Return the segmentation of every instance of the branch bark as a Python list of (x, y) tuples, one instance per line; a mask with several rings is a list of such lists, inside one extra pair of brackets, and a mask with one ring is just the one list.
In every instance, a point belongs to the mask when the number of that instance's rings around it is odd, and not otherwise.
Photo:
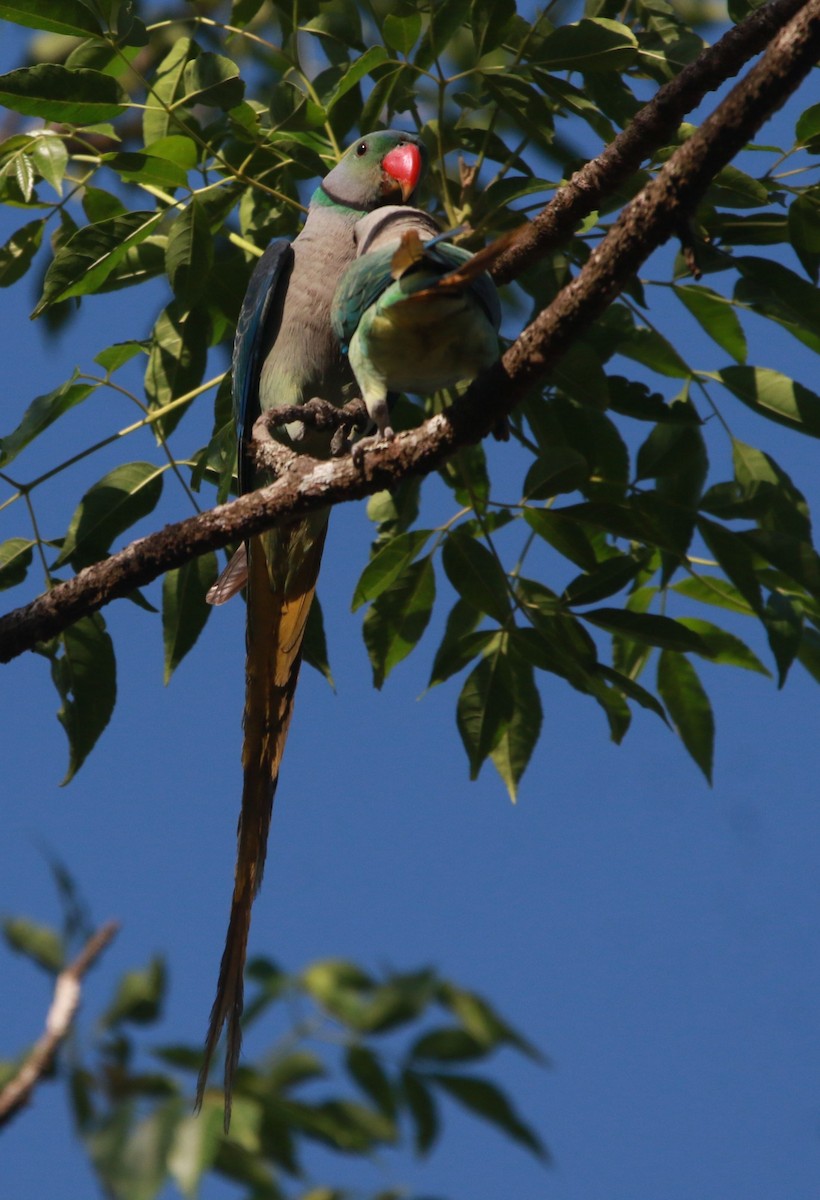
[[(498, 364), (483, 374), (451, 408), (388, 444), (378, 445), (367, 451), (360, 469), (350, 458), (325, 462), (276, 450), (279, 478), (270, 486), (146, 537), (0, 619), (0, 662), (5, 662), (55, 635), (77, 620), (209, 549), (216, 549), (261, 531), (280, 521), (328, 505), (359, 499), (398, 482), (408, 474), (428, 474), (458, 447), (480, 441), (515, 405), (531, 385), (543, 377), (621, 291), (644, 260), (669, 237), (700, 200), (714, 175), (728, 163), (798, 86), (820, 54), (820, 0), (809, 0), (771, 42), (765, 54), (695, 133), (627, 207), (577, 276), (517, 339)], [(782, 15), (796, 0), (774, 0), (767, 10)], [(668, 128), (658, 116), (658, 128)]]
[(29, 1101), (35, 1087), (50, 1068), (59, 1045), (66, 1036), (79, 1006), (81, 991), (81, 979), (117, 933), (119, 925), (111, 920), (103, 926), (91, 937), (75, 960), (57, 976), (53, 1000), (46, 1018), (45, 1030), (34, 1046), (17, 1073), (0, 1092), (0, 1127), (9, 1122)]
[(764, 50), (775, 35), (805, 4), (807, 0), (771, 0), (731, 29), (713, 46), (708, 48), (657, 93), (602, 153), (579, 169), (527, 228), (528, 232), (498, 258), (490, 272), (499, 283), (508, 282), (551, 251), (564, 244), (580, 223), (638, 169), (643, 161), (673, 138), (681, 122), (707, 95), (740, 71), (751, 58)]

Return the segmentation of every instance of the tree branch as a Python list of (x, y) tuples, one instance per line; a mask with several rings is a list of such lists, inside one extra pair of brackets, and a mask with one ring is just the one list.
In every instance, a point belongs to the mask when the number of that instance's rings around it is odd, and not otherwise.
[[(146, 537), (0, 619), (0, 661), (7, 661), (90, 613), (202, 553), (271, 527), (275, 522), (332, 504), (359, 499), (394, 484), (409, 474), (427, 475), (458, 447), (480, 441), (510, 411), (534, 382), (543, 378), (627, 284), (641, 264), (693, 210), (716, 173), (729, 162), (798, 86), (820, 54), (820, 0), (810, 0), (775, 38), (765, 54), (689, 140), (675, 152), (655, 178), (629, 204), (578, 275), (517, 339), (498, 364), (486, 371), (450, 409), (388, 443), (368, 449), (360, 469), (350, 458), (324, 462), (275, 449), (279, 478), (268, 487)], [(771, 9), (789, 1), (776, 0)]]
[(57, 976), (53, 1000), (46, 1018), (45, 1031), (35, 1044), (17, 1073), (0, 1092), (0, 1127), (7, 1123), (28, 1103), (34, 1088), (50, 1068), (60, 1043), (66, 1037), (79, 1005), (81, 992), (80, 980), (116, 934), (119, 927), (117, 922), (109, 921), (91, 937), (75, 960)]
[(738, 73), (751, 58), (765, 49), (779, 29), (805, 5), (806, 0), (771, 0), (726, 33), (714, 46), (707, 49), (668, 83), (639, 111), (627, 127), (596, 157), (580, 168), (526, 228), (528, 233), (516, 241), (489, 270), (498, 283), (508, 282), (552, 250), (564, 244), (581, 222), (638, 169), (644, 160), (674, 137), (682, 119), (703, 100), (704, 96)]

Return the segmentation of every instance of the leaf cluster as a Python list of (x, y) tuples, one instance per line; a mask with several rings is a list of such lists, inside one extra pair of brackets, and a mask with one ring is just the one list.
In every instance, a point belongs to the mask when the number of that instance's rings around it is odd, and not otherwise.
[[(256, 958), (247, 969), (252, 988), (244, 1019), (248, 1027), (263, 1018), (282, 1030), (280, 1039), (259, 1062), (244, 1065), (238, 1075), (230, 1136), (224, 1133), (221, 1091), (208, 1091), (200, 1115), (193, 1115), (193, 1092), (202, 1050), (188, 1045), (145, 1045), (145, 1037), (159, 1025), (169, 989), (164, 961), (156, 956), (146, 966), (124, 972), (89, 1038), (76, 1036), (55, 1066), (56, 1079), (65, 1086), (80, 1139), (103, 1192), (119, 1200), (151, 1200), (171, 1181), (184, 1196), (195, 1196), (204, 1177), (212, 1175), (268, 1200), (344, 1200), (352, 1193), (318, 1184), (309, 1168), (311, 1145), (360, 1160), (409, 1148), (419, 1157), (430, 1155), (443, 1133), (447, 1107), (455, 1105), (546, 1161), (549, 1152), (488, 1072), (490, 1057), (505, 1048), (540, 1063), (541, 1055), (482, 998), (429, 970), (370, 974), (351, 962), (325, 959), (291, 975), (267, 959)], [(87, 919), (68, 873), (56, 863), (63, 885), (66, 920), (61, 931), (19, 916), (2, 921), (6, 945), (54, 977), (63, 968), (76, 938), (87, 933)], [(14, 1073), (15, 1063), (0, 1063), (0, 1085)], [(372, 1200), (408, 1194), (381, 1188)]]
[[(428, 203), (451, 225), (470, 224), (469, 246), (513, 227), (547, 203), (555, 188), (629, 124), (649, 97), (701, 54), (705, 41), (679, 9), (662, 0), (590, 1), (578, 19), (520, 12), (513, 0), (355, 4), (350, 0), (301, 0), (297, 5), (245, 0), (153, 17), (135, 1), (77, 0), (54, 9), (25, 0), (8, 0), (0, 18), (54, 35), (53, 56), (0, 76), (0, 101), (20, 124), (0, 145), (0, 202), (24, 217), (0, 249), (0, 286), (41, 273), (35, 314), (59, 329), (109, 291), (160, 286), (163, 299), (147, 334), (99, 350), (94, 365), (27, 403), (0, 443), (0, 470), (8, 532), (0, 545), (0, 587), (17, 587), (37, 561), (47, 585), (109, 554), (160, 512), (224, 500), (232, 491), (235, 463), (225, 356), (253, 260), (272, 237), (295, 233), (312, 184), (353, 136), (384, 123), (418, 127), (432, 154)], [(444, 487), (429, 501), (411, 481), (371, 502), (376, 541), (355, 593), (376, 686), (435, 628), (431, 687), (464, 673), (455, 711), (472, 778), (490, 758), (513, 797), (542, 732), (544, 689), (568, 684), (601, 707), (612, 739), (623, 739), (636, 706), (672, 727), (707, 778), (713, 773), (714, 719), (706, 688), (712, 664), (768, 673), (765, 652), (781, 686), (796, 660), (820, 679), (820, 575), (807, 500), (768, 447), (773, 423), (808, 437), (820, 436), (820, 396), (781, 369), (790, 345), (818, 352), (818, 185), (813, 182), (820, 139), (820, 105), (811, 105), (783, 146), (757, 146), (719, 173), (682, 233), (682, 254), (658, 256), (513, 414), (509, 444), (461, 451), (439, 474)], [(115, 649), (102, 617), (95, 614), (40, 649), (49, 660), (70, 748), (69, 779), (110, 719), (116, 698)], [(643, 167), (608, 190), (571, 239), (524, 272), (506, 294), (510, 337), (572, 281), (627, 202), (693, 131), (683, 124), (669, 144), (649, 146)], [(208, 554), (165, 577), (161, 597), (132, 597), (149, 614), (161, 606), (166, 681), (196, 642), (209, 614), (204, 596), (218, 569)], [(37, 457), (56, 431), (71, 431), (71, 413), (105, 396), (107, 425), (94, 445), (60, 443), (56, 461)], [(38, 520), (39, 495), (68, 485), (65, 472), (80, 463), (88, 472), (65, 529)], [(413, 425), (448, 401), (444, 395), (400, 406), (395, 425)], [(319, 617), (312, 624), (307, 658), (331, 675)], [(113, 451), (116, 464), (97, 475), (92, 464)], [(742, 635), (743, 617), (755, 620), (763, 637)]]

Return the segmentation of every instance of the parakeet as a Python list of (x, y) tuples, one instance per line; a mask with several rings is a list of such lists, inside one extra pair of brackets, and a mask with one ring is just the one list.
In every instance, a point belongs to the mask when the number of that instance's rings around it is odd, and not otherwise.
[(343, 273), (333, 299), (332, 320), (334, 331), (346, 350), (368, 411), (382, 438), (394, 437), (389, 421), (388, 394), (400, 392), (426, 394), (474, 377), (499, 357), (498, 331), (502, 312), (495, 287), (484, 269), (484, 259), (447, 242), (428, 213), (409, 207), (390, 206), (366, 215), (355, 225), (358, 258)]
[[(383, 129), (354, 142), (314, 193), (303, 229), (292, 243), (282, 239), (273, 242), (261, 257), (251, 278), (238, 320), (233, 355), (233, 392), (239, 444), (239, 487), (245, 493), (270, 481), (246, 457), (254, 422), (261, 411), (285, 405), (300, 405), (314, 397), (342, 405), (355, 391), (352, 374), (331, 327), (331, 304), (338, 279), (357, 253), (353, 230), (364, 215), (384, 205), (410, 201), (427, 162), (423, 144), (415, 134)], [(291, 716), (307, 619), (314, 593), (329, 515), (323, 510), (254, 537), (239, 550), (209, 594), (210, 603), (220, 603), (247, 586), (246, 683), (243, 758), (244, 777), (232, 908), (197, 1088), (197, 1106), (201, 1105), (211, 1060), (224, 1025), (228, 1024), (224, 1078), (226, 1131), (230, 1121), (233, 1082), (240, 1052), (244, 970), (252, 904), (262, 879), (273, 800)], [(295, 448), (322, 457), (329, 453), (329, 438), (295, 422), (279, 435)]]

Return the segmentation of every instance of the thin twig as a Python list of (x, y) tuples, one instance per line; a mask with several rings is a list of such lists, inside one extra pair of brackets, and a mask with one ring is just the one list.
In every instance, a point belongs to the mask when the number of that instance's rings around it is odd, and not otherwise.
[(508, 282), (549, 252), (564, 244), (581, 222), (639, 168), (642, 162), (674, 136), (683, 118), (701, 102), (705, 96), (741, 70), (753, 56), (765, 50), (779, 29), (805, 5), (805, 0), (772, 0), (725, 34), (714, 46), (707, 49), (668, 83), (639, 111), (631, 122), (601, 153), (578, 170), (530, 224), (528, 236), (514, 242), (489, 270), (498, 283)]
[(0, 1091), (0, 1127), (10, 1121), (29, 1101), (34, 1089), (52, 1065), (57, 1049), (66, 1036), (79, 1006), (81, 991), (80, 980), (117, 933), (119, 926), (116, 921), (109, 921), (90, 938), (74, 961), (57, 976), (53, 999), (46, 1018), (45, 1031), (37, 1041), (16, 1074)]

